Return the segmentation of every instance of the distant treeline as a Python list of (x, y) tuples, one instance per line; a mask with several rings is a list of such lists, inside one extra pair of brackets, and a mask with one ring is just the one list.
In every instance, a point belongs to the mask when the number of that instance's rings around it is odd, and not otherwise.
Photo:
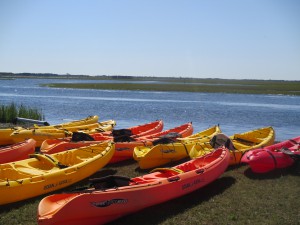
[(4, 72), (0, 72), (0, 79), (28, 78), (45, 79), (49, 79), (53, 78), (58, 79), (75, 79), (98, 80), (122, 80), (145, 81), (158, 81), (169, 82), (192, 83), (204, 83), (235, 84), (239, 84), (244, 83), (246, 84), (254, 82), (294, 82), (300, 82), (300, 81), (270, 80), (246, 79), (233, 79), (211, 78), (196, 78), (180, 76), (181, 77), (167, 77), (149, 76), (145, 76), (115, 75), (94, 75), (96, 76), (88, 75), (75, 75), (66, 73), (66, 74), (42, 73), (18, 73)]
[[(142, 77), (133, 76), (117, 75), (98, 75), (94, 76), (88, 75), (79, 75), (63, 74), (43, 73), (18, 73), (4, 72), (0, 72), (0, 78), (53, 78), (72, 79), (118, 79), (145, 79)], [(157, 78), (160, 79), (162, 78)]]
[(139, 81), (140, 80), (145, 81), (143, 80), (160, 81), (167, 81), (169, 82), (181, 80), (180, 81), (186, 80), (190, 81), (191, 80), (204, 80), (202, 79), (195, 78), (177, 77), (167, 77), (145, 76), (141, 76), (119, 75), (98, 75), (94, 76), (88, 75), (78, 75), (64, 74), (42, 73), (18, 73), (4, 72), (0, 72), (0, 79), (4, 79), (23, 78), (43, 78), (48, 79), (52, 78), (59, 79), (79, 79), (100, 80), (135, 80)]
[(49, 73), (18, 73), (4, 72), (0, 72), (0, 79), (1, 77), (4, 78), (54, 78), (52, 77), (59, 78), (73, 78), (75, 79), (82, 78), (86, 79), (91, 77), (88, 75), (76, 75), (64, 74), (64, 75)]

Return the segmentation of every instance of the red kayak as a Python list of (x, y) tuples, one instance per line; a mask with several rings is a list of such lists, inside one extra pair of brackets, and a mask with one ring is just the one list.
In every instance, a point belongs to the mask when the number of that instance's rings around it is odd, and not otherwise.
[(242, 158), (241, 162), (246, 163), (250, 166), (251, 170), (256, 173), (265, 173), (277, 169), (286, 168), (291, 166), (294, 164), (295, 160), (300, 159), (300, 136), (295, 138), (291, 139), (269, 146), (259, 149), (253, 150), (246, 152)]
[(92, 184), (91, 188), (79, 190), (71, 193), (57, 194), (48, 196), (41, 200), (38, 207), (38, 225), (78, 225), (83, 224), (96, 225), (108, 223), (121, 217), (138, 211), (151, 206), (162, 203), (187, 194), (205, 186), (214, 181), (225, 171), (229, 163), (229, 152), (226, 148), (222, 147), (202, 157), (197, 158), (171, 168), (158, 168), (148, 174), (133, 178), (118, 176), (111, 176), (93, 179), (91, 180)]
[(28, 140), (14, 144), (3, 147), (0, 148), (0, 164), (4, 164), (5, 163), (27, 159), (29, 154), (33, 154), (35, 152), (35, 148), (36, 142), (34, 139), (26, 139)]
[(105, 141), (107, 140), (116, 141), (115, 139), (127, 138), (132, 137), (130, 138), (134, 138), (142, 136), (149, 135), (160, 132), (163, 130), (163, 125), (164, 125), (162, 120), (157, 120), (152, 122), (131, 127), (124, 129), (115, 129), (111, 131), (102, 132), (90, 134), (88, 135), (83, 133), (73, 132), (76, 134), (72, 136), (72, 139), (68, 137), (66, 138), (48, 139), (44, 141), (43, 142), (40, 148), (41, 150), (50, 154), (58, 152), (59, 151), (51, 152), (53, 147), (59, 143), (67, 141), (67, 142), (72, 141), (76, 142), (81, 141)]
[(129, 136), (133, 138), (148, 135), (154, 134), (162, 131), (163, 129), (163, 125), (164, 125), (162, 120), (157, 120), (152, 122), (135, 126), (129, 128), (121, 129), (115, 129), (111, 131), (95, 133), (94, 134), (90, 134), (96, 141), (107, 140), (112, 140), (119, 137), (125, 136)]
[[(173, 139), (180, 137), (185, 137), (190, 136), (193, 132), (193, 127), (191, 122), (189, 122), (173, 128), (152, 134), (143, 136), (136, 137), (128, 136), (120, 136), (115, 140), (115, 151), (114, 155), (109, 163), (114, 163), (125, 160), (132, 159), (133, 157), (133, 151), (136, 146), (153, 146), (155, 143), (155, 141), (158, 141), (169, 135), (174, 134)], [(82, 134), (86, 137), (85, 141), (73, 141), (70, 139), (56, 139), (48, 140), (44, 141), (41, 146), (40, 151), (47, 154), (51, 154), (71, 149), (86, 146), (91, 144), (95, 144), (99, 142), (99, 140), (95, 139), (91, 136), (84, 134)]]

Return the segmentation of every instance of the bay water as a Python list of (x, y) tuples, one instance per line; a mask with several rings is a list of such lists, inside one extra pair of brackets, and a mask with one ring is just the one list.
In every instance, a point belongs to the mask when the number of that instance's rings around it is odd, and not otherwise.
[[(114, 119), (117, 123), (117, 129), (124, 128), (150, 122), (161, 118), (164, 122), (164, 128), (168, 129), (188, 122), (192, 122), (194, 127), (194, 133), (208, 128), (211, 126), (219, 124), (223, 132), (228, 135), (239, 133), (267, 126), (271, 126), (275, 129), (276, 135), (276, 141), (281, 141), (298, 136), (300, 135), (300, 96), (273, 95), (236, 94), (216, 93), (162, 92), (111, 90), (97, 90), (77, 89), (55, 88), (43, 87), (39, 84), (51, 83), (116, 82), (116, 81), (95, 80), (97, 81), (83, 80), (41, 79), (15, 79), (13, 80), (0, 80), (0, 104), (9, 104), (13, 102), (18, 105), (22, 104), (26, 106), (33, 107), (40, 109), (45, 116), (45, 120), (51, 124), (56, 124), (84, 118), (90, 115), (99, 115), (99, 121)], [(211, 86), (211, 88), (218, 88), (218, 86)], [(153, 82), (147, 82), (150, 86)]]

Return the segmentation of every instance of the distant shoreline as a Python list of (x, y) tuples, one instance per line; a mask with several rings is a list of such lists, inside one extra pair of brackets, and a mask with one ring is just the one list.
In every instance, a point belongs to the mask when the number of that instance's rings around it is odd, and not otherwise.
[(274, 80), (254, 79), (248, 78), (250, 79), (236, 79), (214, 78), (205, 78), (183, 77), (173, 77), (165, 76), (167, 77), (149, 76), (142, 76), (120, 75), (98, 75), (94, 76), (88, 75), (61, 74), (47, 73), (18, 73), (4, 72), (0, 72), (0, 79), (10, 79), (23, 78), (46, 79), (73, 79), (96, 80), (137, 80), (166, 81), (173, 82), (177, 81), (186, 82), (209, 82), (213, 81), (232, 82), (238, 82), (242, 81), (249, 82), (255, 81), (268, 82), (300, 82), (300, 80)]
[(165, 91), (172, 92), (170, 91), (179, 92), (193, 92), (216, 93), (223, 93), (246, 94), (263, 94), (286, 95), (300, 95), (300, 82), (296, 83), (278, 82), (267, 81), (263, 82), (252, 82), (248, 81), (248, 82), (243, 81), (241, 82), (228, 83), (225, 85), (220, 85), (220, 83), (213, 82), (209, 83), (171, 83), (173, 82), (163, 84), (159, 83), (143, 84), (145, 83), (77, 83), (56, 83), (44, 84), (43, 86), (58, 88), (88, 89), (116, 90), (123, 90), (146, 91)]
[[(91, 83), (47, 83), (42, 86), (57, 88), (66, 88), (89, 89), (124, 90), (147, 91), (165, 91), (188, 92), (220, 93), (249, 94), (263, 94), (286, 95), (293, 95), (300, 96), (300, 81), (268, 80), (262, 80), (240, 79), (242, 80), (232, 79), (206, 78), (164, 77), (148, 77), (126, 76), (118, 75), (112, 76), (102, 75), (98, 76), (78, 75), (41, 74), (23, 73), (18, 74), (8, 73), (0, 73), (0, 79), (16, 79), (20, 78), (37, 79), (63, 79), (61, 80), (67, 79), (71, 80), (75, 79), (84, 80), (91, 80)], [(118, 83), (92, 83), (93, 80), (114, 81), (118, 81)], [(158, 83), (141, 83), (144, 81), (155, 81)], [(140, 83), (132, 83), (137, 81), (143, 81)]]

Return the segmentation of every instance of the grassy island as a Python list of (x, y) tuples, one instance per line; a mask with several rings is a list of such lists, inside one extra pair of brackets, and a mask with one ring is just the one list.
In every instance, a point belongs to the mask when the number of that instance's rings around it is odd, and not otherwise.
[(300, 81), (276, 81), (268, 80), (270, 81), (262, 80), (237, 80), (215, 79), (181, 79), (177, 78), (179, 79), (163, 80), (159, 83), (132, 83), (128, 82), (116, 83), (54, 83), (46, 84), (44, 85), (49, 87), (64, 88), (93, 89), (120, 90), (132, 90), (155, 91), (168, 91), (191, 92), (223, 93), (257, 94), (270, 94), (293, 95), (300, 95)]
[[(283, 80), (265, 80), (243, 79), (230, 79), (208, 78), (171, 77), (139, 76), (113, 75), (99, 75), (95, 76), (85, 75), (76, 75), (66, 74), (64, 75), (48, 73), (10, 73), (0, 72), (0, 79), (44, 79), (46, 83), (42, 86), (61, 88), (96, 89), (117, 90), (132, 90), (155, 91), (196, 92), (219, 93), (261, 94), (293, 95), (300, 95), (300, 80), (289, 81)], [(91, 82), (79, 83), (47, 83), (47, 79), (74, 80), (82, 80), (89, 81)], [(103, 83), (94, 82), (101, 80)]]

